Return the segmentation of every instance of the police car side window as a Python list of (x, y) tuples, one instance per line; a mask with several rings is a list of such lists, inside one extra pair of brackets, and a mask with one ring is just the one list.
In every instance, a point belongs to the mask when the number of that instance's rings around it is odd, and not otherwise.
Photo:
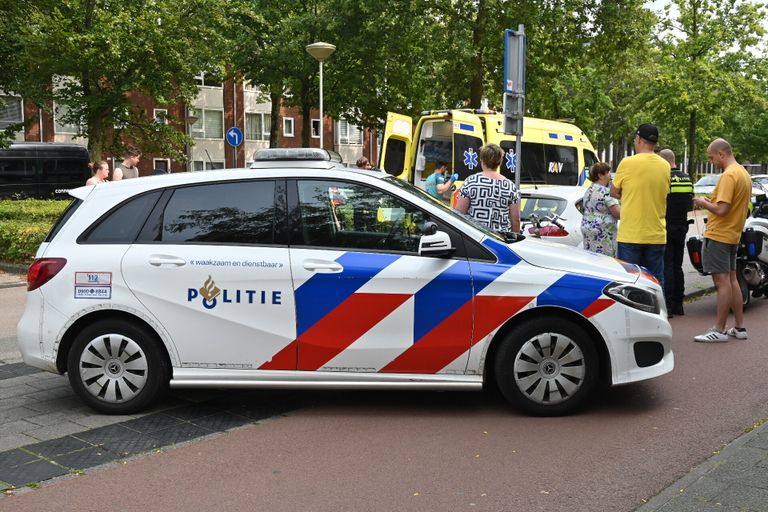
[(398, 198), (378, 189), (359, 184), (337, 181), (301, 180), (297, 182), (302, 241), (299, 245), (357, 250), (381, 250), (416, 253), (418, 249), (421, 227), (428, 218), (426, 213)]
[(110, 244), (134, 242), (148, 215), (161, 195), (161, 191), (154, 191), (131, 198), (106, 213), (79, 238), (78, 243), (106, 243)]
[(219, 243), (242, 244), (275, 244), (276, 219), (275, 192), (275, 183), (269, 179), (244, 182), (206, 184), (179, 188), (174, 191), (164, 211), (161, 238), (162, 243)]

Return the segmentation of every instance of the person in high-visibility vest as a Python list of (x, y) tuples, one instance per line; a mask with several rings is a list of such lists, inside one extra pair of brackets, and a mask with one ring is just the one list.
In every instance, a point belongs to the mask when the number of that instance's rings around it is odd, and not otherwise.
[(658, 154), (670, 164), (671, 170), (671, 177), (670, 190), (667, 196), (666, 222), (667, 240), (665, 251), (664, 272), (665, 272), (664, 285), (665, 298), (669, 317), (676, 315), (684, 315), (683, 303), (684, 293), (684, 275), (682, 267), (685, 243), (688, 230), (688, 212), (692, 210), (693, 186), (690, 176), (677, 166), (674, 152), (670, 149), (663, 149)]

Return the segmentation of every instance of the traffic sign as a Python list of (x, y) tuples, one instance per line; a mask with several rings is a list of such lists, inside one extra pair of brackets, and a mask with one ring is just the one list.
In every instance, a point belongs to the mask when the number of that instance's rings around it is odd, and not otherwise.
[(234, 147), (237, 147), (242, 144), (244, 139), (242, 131), (237, 127), (232, 127), (226, 130), (226, 139), (228, 144)]

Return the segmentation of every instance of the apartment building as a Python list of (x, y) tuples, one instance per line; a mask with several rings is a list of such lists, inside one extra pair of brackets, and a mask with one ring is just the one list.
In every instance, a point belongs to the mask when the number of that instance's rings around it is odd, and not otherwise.
[[(197, 171), (246, 166), (257, 149), (269, 147), (270, 128), (273, 123), (269, 98), (254, 87), (240, 81), (228, 80), (224, 82), (202, 74), (197, 77), (199, 93), (191, 104), (157, 105), (152, 100), (137, 94), (131, 100), (146, 113), (148, 118), (163, 122), (170, 118), (179, 120), (178, 127), (187, 131), (195, 142), (186, 149), (188, 162), (172, 160), (164, 156), (145, 152), (139, 165), (140, 175), (151, 175), (157, 170), (169, 172)], [(66, 142), (87, 145), (87, 138), (77, 137), (78, 126), (60, 122), (67, 105), (52, 105), (53, 114), (46, 112), (30, 101), (18, 96), (6, 95), (0, 93), (6, 105), (0, 108), (0, 130), (15, 123), (31, 120), (24, 130), (16, 134), (17, 141)], [(338, 151), (345, 162), (354, 163), (361, 155), (373, 162), (378, 162), (379, 134), (374, 130), (364, 130), (342, 119), (335, 119), (325, 116), (321, 124), (318, 110), (312, 110), (310, 146), (319, 147), (321, 126), (325, 149)], [(278, 133), (278, 147), (302, 147), (302, 116), (299, 108), (281, 106)], [(235, 149), (226, 142), (225, 133), (232, 127), (238, 127), (244, 135), (244, 142)], [(120, 155), (104, 154), (113, 168)]]

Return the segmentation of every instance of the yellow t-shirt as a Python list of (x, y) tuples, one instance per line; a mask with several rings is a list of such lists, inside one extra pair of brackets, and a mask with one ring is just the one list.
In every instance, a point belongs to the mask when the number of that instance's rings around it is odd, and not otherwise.
[(744, 227), (747, 214), (747, 209), (750, 202), (752, 185), (751, 178), (748, 172), (739, 163), (733, 163), (726, 168), (713, 191), (711, 199), (712, 203), (724, 202), (731, 205), (728, 213), (724, 216), (718, 216), (710, 212), (708, 216), (705, 237), (714, 240), (728, 244), (738, 244)]
[(621, 217), (618, 228), (618, 242), (644, 244), (666, 244), (666, 199), (670, 189), (671, 175), (670, 165), (655, 153), (640, 153), (624, 158), (620, 163), (613, 181), (614, 186), (621, 189)]

